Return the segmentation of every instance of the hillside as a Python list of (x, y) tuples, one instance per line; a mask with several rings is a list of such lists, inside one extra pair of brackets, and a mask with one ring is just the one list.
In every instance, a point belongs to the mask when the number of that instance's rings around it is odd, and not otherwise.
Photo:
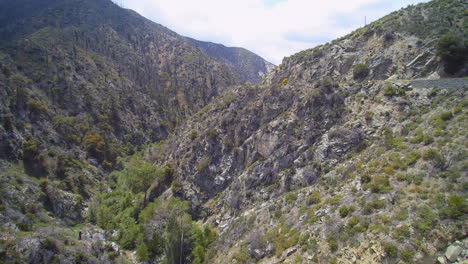
[[(122, 42), (114, 55), (75, 35), (60, 34), (64, 29), (47, 27), (45, 36), (61, 36), (51, 45), (43, 34), (22, 25), (30, 25), (24, 17), (4, 28), (0, 35), (10, 39), (2, 48), (0, 86), (8, 101), (2, 102), (2, 148), (8, 150), (1, 163), (0, 259), (8, 263), (20, 262), (41, 263), (124, 263), (129, 262), (180, 263), (465, 263), (468, 246), (466, 226), (468, 213), (467, 178), (467, 55), (466, 0), (435, 0), (395, 12), (338, 40), (292, 55), (256, 84), (240, 84), (238, 72), (206, 55), (215, 56), (183, 42), (175, 46), (170, 34), (159, 36), (163, 43), (162, 54), (171, 47), (163, 69), (172, 69), (192, 80), (187, 87), (175, 85), (157, 90), (155, 97), (140, 90), (149, 80), (161, 84), (141, 68), (134, 72), (122, 66), (149, 57), (141, 55), (139, 45), (159, 46), (143, 37), (127, 44), (139, 27), (123, 30), (132, 23), (111, 21), (104, 23), (117, 36), (107, 43)], [(52, 87), (67, 83), (64, 96), (48, 97), (47, 87)], [(185, 52), (207, 61), (201, 69), (176, 58), (193, 58)], [(219, 86), (196, 86), (206, 79), (192, 77), (197, 72), (211, 76)], [(172, 89), (189, 89), (190, 93), (181, 99)], [(38, 46), (48, 50), (34, 58)], [(89, 31), (103, 37), (96, 26)], [(134, 142), (136, 135), (149, 138)], [(110, 68), (108, 76), (98, 70)], [(149, 140), (157, 143), (138, 147)], [(77, 80), (85, 82), (85, 86), (76, 86)], [(115, 100), (116, 104), (106, 104), (106, 99)], [(167, 94), (178, 97), (172, 102)], [(70, 46), (61, 43), (70, 38)], [(13, 17), (24, 15), (11, 11)], [(111, 96), (120, 89), (119, 97)]]
[[(59, 228), (84, 223), (86, 219), (86, 202), (98, 192), (107, 190), (108, 173), (119, 166), (118, 157), (133, 154), (146, 144), (164, 139), (179, 124), (230, 86), (247, 82), (231, 66), (207, 56), (183, 37), (162, 26), (144, 18), (133, 11), (120, 8), (109, 0), (22, 0), (18, 1), (0, 1), (0, 118), (1, 218), (2, 232), (8, 236), (2, 238), (2, 255), (6, 240), (19, 241), (9, 236), (18, 232), (31, 232), (38, 244), (36, 224)], [(36, 262), (39, 256), (29, 256)]]
[(229, 65), (247, 81), (253, 84), (258, 82), (275, 67), (275, 66), (257, 55), (245, 49), (241, 48), (227, 47), (221, 44), (200, 41), (189, 38), (186, 38), (203, 52), (209, 56), (217, 60), (225, 63)]

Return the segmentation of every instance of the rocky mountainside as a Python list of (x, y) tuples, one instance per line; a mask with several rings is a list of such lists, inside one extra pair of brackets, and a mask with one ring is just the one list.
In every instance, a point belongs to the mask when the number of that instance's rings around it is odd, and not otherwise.
[[(147, 159), (162, 164), (168, 161), (174, 165), (177, 183), (171, 187), (174, 194), (190, 201), (195, 214), (219, 228), (220, 236), (214, 245), (210, 263), (357, 263), (390, 263), (405, 262), (432, 263), (447, 246), (446, 242), (465, 237), (466, 205), (466, 88), (468, 84), (466, 79), (428, 83), (410, 81), (419, 78), (437, 79), (455, 74), (439, 54), (447, 32), (466, 42), (466, 3), (462, 1), (433, 1), (396, 12), (347, 36), (322, 46), (286, 58), (276, 71), (266, 77), (259, 85), (243, 86), (230, 90), (200, 111), (163, 144), (159, 144), (146, 152)], [(466, 76), (466, 43), (461, 46), (461, 60), (456, 62), (458, 75)]]
[[(247, 82), (231, 66), (208, 56), (183, 37), (162, 26), (148, 20), (130, 10), (123, 9), (108, 0), (21, 0), (17, 1), (0, 1), (0, 119), (1, 215), (2, 233), (33, 232), (36, 239), (38, 234), (34, 224), (52, 225), (58, 228), (85, 222), (86, 203), (97, 191), (107, 189), (107, 174), (119, 166), (118, 157), (132, 154), (146, 144), (164, 139), (179, 124), (230, 86)], [(35, 262), (39, 256), (32, 254), (30, 262)], [(38, 239), (24, 243), (40, 243)], [(8, 237), (17, 242), (17, 237)]]
[[(395, 12), (338, 40), (291, 56), (257, 84), (236, 85), (211, 94), (204, 90), (200, 95), (218, 95), (206, 105), (188, 96), (166, 101), (166, 90), (158, 90), (155, 98), (142, 92), (138, 82), (156, 77), (120, 66), (133, 61), (135, 45), (118, 44), (115, 56), (93, 47), (93, 43), (74, 36), (69, 48), (62, 46), (68, 35), (61, 35), (63, 28), (48, 26), (45, 36), (59, 34), (58, 42), (44, 42), (44, 33), (29, 35), (11, 43), (24, 46), (3, 45), (0, 81), (5, 94), (1, 127), (3, 149), (18, 149), (1, 162), (0, 258), (6, 262), (58, 263), (123, 263), (127, 262), (175, 263), (436, 263), (463, 263), (467, 256), (466, 226), (468, 213), (467, 194), (467, 78), (467, 55), (466, 0), (435, 0)], [(180, 125), (167, 137), (129, 156), (135, 148), (134, 136), (155, 132), (155, 123), (164, 126)], [(225, 69), (197, 49), (188, 47), (191, 53), (206, 59), (213, 68), (207, 66), (217, 83), (236, 84), (235, 73)], [(3, 29), (1, 35), (12, 39), (23, 31), (12, 28), (31, 24), (22, 19)], [(42, 48), (58, 47), (56, 51), (32, 58), (38, 40)], [(94, 73), (113, 65), (113, 71), (87, 80), (81, 72)], [(178, 57), (170, 52), (166, 66), (170, 69), (186, 69), (174, 66)], [(104, 103), (117, 89), (123, 89), (113, 104)], [(57, 86), (67, 93), (56, 97), (47, 97)], [(118, 144), (121, 130), (128, 131), (124, 146)], [(85, 114), (73, 108), (94, 110), (97, 114)], [(197, 113), (183, 121), (177, 121), (193, 111)], [(155, 118), (135, 121), (134, 116)], [(121, 38), (116, 36), (105, 43), (113, 43)], [(136, 39), (136, 43), (146, 43), (145, 37)], [(191, 79), (188, 68), (182, 72)], [(63, 66), (55, 59), (66, 59)], [(141, 103), (140, 95), (150, 100)], [(179, 90), (179, 84), (167, 87)], [(112, 87), (105, 91), (94, 87)], [(11, 12), (13, 18), (22, 12)], [(86, 86), (75, 86), (81, 80)]]
[(221, 44), (200, 41), (189, 38), (187, 38), (190, 42), (199, 48), (203, 52), (209, 56), (217, 60), (225, 63), (229, 65), (247, 81), (254, 84), (260, 81), (268, 73), (276, 67), (269, 62), (255, 54), (243, 48), (227, 47)]

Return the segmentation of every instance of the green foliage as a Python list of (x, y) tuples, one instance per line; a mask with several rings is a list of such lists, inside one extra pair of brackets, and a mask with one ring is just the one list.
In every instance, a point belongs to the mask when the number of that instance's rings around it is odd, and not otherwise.
[(449, 218), (456, 219), (460, 219), (465, 215), (468, 213), (468, 205), (465, 199), (461, 196), (453, 195), (454, 196), (450, 196), (447, 203), (447, 207), (444, 212), (447, 217)]
[(425, 234), (432, 230), (433, 227), (437, 219), (437, 215), (427, 206), (422, 206), (416, 210), (416, 215), (418, 216), (418, 220), (413, 223), (413, 227), (421, 233), (421, 234)]
[(445, 167), (446, 161), (444, 157), (435, 149), (431, 148), (432, 149), (427, 149), (427, 150), (423, 152), (422, 156), (424, 160), (431, 161), (433, 162), (435, 167), (441, 169)]
[(348, 207), (346, 206), (342, 206), (341, 208), (340, 206), (339, 213), (342, 218), (345, 218), (347, 215), (348, 217), (348, 215), (350, 211)]
[(96, 132), (91, 132), (87, 134), (86, 134), (84, 138), (83, 139), (83, 143), (87, 150), (94, 154), (94, 155), (99, 156), (106, 151), (106, 144), (105, 140), (103, 136)]
[(148, 162), (141, 160), (136, 160), (130, 162), (126, 169), (121, 174), (119, 181), (135, 194), (139, 193), (144, 192), (148, 189), (153, 181), (157, 179), (161, 181), (165, 179), (165, 175), (164, 170)]
[(398, 227), (395, 231), (394, 237), (400, 241), (402, 241), (409, 238), (411, 236), (410, 227), (408, 225), (404, 225), (399, 228)]
[(198, 135), (197, 131), (193, 130), (190, 132), (190, 136), (189, 136), (192, 141), (196, 139), (198, 136)]
[(392, 84), (390, 83), (388, 83), (385, 88), (384, 91), (384, 95), (387, 96), (405, 96), (406, 94), (405, 90), (404, 90), (400, 88), (394, 88)]
[(388, 257), (392, 258), (396, 258), (398, 255), (398, 248), (392, 243), (385, 243), (383, 247), (384, 247), (384, 251), (385, 251)]
[(276, 252), (276, 256), (280, 256), (283, 251), (299, 243), (299, 234), (296, 229), (282, 225), (277, 227), (270, 230), (266, 233), (265, 238), (273, 243)]
[(147, 245), (145, 243), (141, 243), (137, 248), (136, 250), (136, 254), (138, 258), (141, 262), (149, 261), (150, 259), (150, 254)]
[(395, 137), (391, 131), (391, 130), (387, 128), (383, 131), (384, 143), (387, 147), (388, 148), (401, 148), (403, 140), (405, 140), (401, 137)]
[(354, 79), (363, 79), (368, 76), (368, 75), (370, 71), (367, 65), (362, 63), (358, 64), (356, 64), (353, 69), (353, 73)]
[(121, 221), (118, 227), (119, 231), (120, 231), (119, 236), (119, 243), (123, 248), (128, 249), (133, 249), (137, 246), (137, 241), (142, 234), (141, 227), (137, 224), (135, 219), (131, 215), (133, 209), (127, 209), (119, 220)]
[(39, 151), (38, 146), (36, 141), (32, 140), (27, 140), (22, 143), (23, 157), (23, 159), (28, 160), (32, 160), (36, 159), (39, 154)]
[(39, 115), (47, 112), (48, 110), (48, 109), (47, 105), (44, 104), (39, 101), (33, 99), (29, 99), (27, 103), (28, 108), (31, 114), (38, 116)]
[(337, 241), (331, 236), (329, 236), (327, 240), (331, 252), (335, 252), (337, 251), (339, 246)]
[(194, 243), (193, 241), (193, 248), (191, 253), (193, 261), (192, 264), (203, 264), (206, 258), (206, 251), (216, 238), (216, 234), (206, 225), (202, 230), (198, 225), (194, 224), (192, 230)]
[(197, 164), (196, 167), (199, 172), (202, 172), (206, 170), (211, 162), (211, 157), (207, 155), (206, 155), (202, 157)]
[(390, 184), (389, 177), (382, 175), (376, 175), (372, 180), (372, 182), (367, 184), (366, 187), (370, 189), (373, 193), (384, 193), (389, 192), (392, 188)]
[(321, 201), (321, 196), (319, 192), (317, 191), (313, 191), (306, 199), (307, 206), (308, 205), (319, 204)]
[(450, 111), (445, 111), (447, 112), (443, 112), (437, 115), (433, 118), (431, 119), (429, 123), (433, 126), (438, 129), (443, 129), (446, 127), (447, 123), (447, 121), (451, 120), (453, 117), (453, 113)]
[(466, 53), (467, 49), (462, 39), (457, 36), (453, 34), (449, 33), (439, 38), (436, 44), (436, 53), (441, 59), (444, 64), (446, 72), (452, 74), (457, 72), (462, 65), (467, 55)]
[(414, 164), (418, 161), (421, 156), (420, 152), (416, 151), (411, 151), (405, 155), (405, 159), (404, 160), (407, 166), (410, 166)]
[(407, 263), (411, 263), (413, 262), (414, 252), (414, 251), (408, 249), (405, 249), (401, 250), (401, 259), (403, 259)]

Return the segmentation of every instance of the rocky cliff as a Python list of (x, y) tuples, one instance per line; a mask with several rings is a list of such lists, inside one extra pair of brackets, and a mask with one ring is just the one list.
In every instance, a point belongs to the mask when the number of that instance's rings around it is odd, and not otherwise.
[[(211, 263), (282, 263), (396, 263), (400, 261), (426, 263), (433, 261), (445, 250), (446, 242), (463, 237), (464, 229), (455, 231), (464, 218), (449, 216), (445, 210), (458, 200), (466, 198), (466, 172), (464, 168), (464, 137), (467, 79), (436, 81), (409, 81), (420, 78), (438, 79), (442, 76), (449, 76), (436, 48), (442, 35), (449, 32), (462, 37), (466, 29), (462, 29), (466, 4), (462, 1), (433, 1), (428, 4), (413, 6), (390, 15), (341, 39), (289, 57), (258, 85), (243, 86), (232, 89), (201, 110), (162, 144), (158, 144), (147, 152), (147, 158), (158, 163), (172, 162), (178, 182), (172, 192), (191, 201), (195, 212), (208, 222), (219, 227), (220, 236), (213, 249)], [(466, 213), (466, 203), (462, 201), (458, 209), (462, 215)], [(463, 72), (467, 52), (458, 68)]]

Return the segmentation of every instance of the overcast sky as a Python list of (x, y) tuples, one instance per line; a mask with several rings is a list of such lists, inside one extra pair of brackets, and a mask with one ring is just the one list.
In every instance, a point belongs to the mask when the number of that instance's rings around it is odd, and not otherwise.
[(244, 47), (256, 53), (275, 64), (280, 64), (283, 57), (291, 55), (302, 50), (322, 44), (342, 36), (364, 25), (365, 17), (367, 17), (367, 23), (373, 21), (393, 11), (409, 5), (428, 1), (426, 0), (113, 0), (121, 3), (124, 7), (132, 9), (144, 16), (175, 31), (180, 34), (200, 40), (215, 42), (229, 46)]

